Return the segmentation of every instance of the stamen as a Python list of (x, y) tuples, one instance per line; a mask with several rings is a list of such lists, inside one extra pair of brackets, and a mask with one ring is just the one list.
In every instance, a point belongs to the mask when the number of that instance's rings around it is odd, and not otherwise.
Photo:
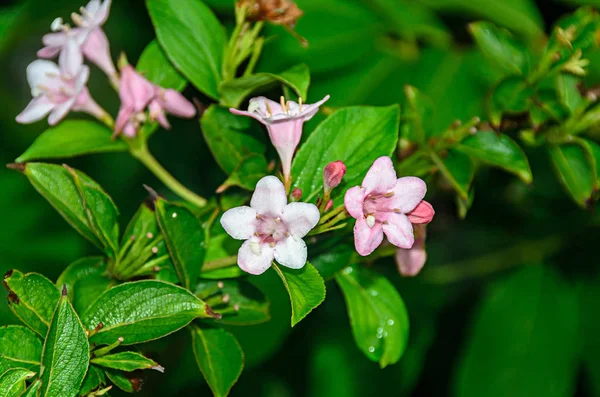
[(220, 289), (224, 288), (224, 283), (221, 281), (220, 280), (217, 284), (218, 288), (220, 288)]
[(275, 247), (275, 242), (271, 242), (270, 244), (269, 242), (270, 247)]
[(373, 201), (376, 201), (377, 200), (375, 196), (371, 195), (369, 195), (369, 199)]
[(222, 298), (222, 302), (224, 303), (228, 303), (230, 299), (230, 294), (225, 294)]
[(91, 15), (86, 8), (82, 6), (79, 10), (80, 10), (81, 14), (86, 17), (90, 17)]
[(401, 213), (401, 211), (397, 208), (395, 208), (393, 209), (394, 213)]
[(366, 219), (367, 226), (370, 228), (373, 228), (375, 224), (376, 219), (375, 218), (373, 215), (368, 215)]
[(146, 236), (147, 238), (152, 239), (154, 237), (153, 233), (149, 232), (146, 234)]
[(299, 106), (299, 112), (302, 112), (302, 106), (303, 102), (302, 101), (302, 97), (299, 97), (298, 101), (300, 102), (298, 102)]
[(386, 220), (385, 219), (382, 223), (382, 224), (387, 225), (388, 225), (388, 221)]
[(384, 195), (385, 198), (389, 198), (393, 196), (394, 194), (394, 192), (392, 191), (389, 192)]
[(51, 24), (51, 29), (53, 32), (57, 32), (63, 29), (64, 24), (62, 18), (58, 17), (59, 18), (54, 19), (52, 23)]
[(83, 18), (78, 14), (74, 12), (71, 15), (71, 17), (74, 23), (78, 26), (82, 26), (84, 23)]
[(156, 247), (152, 247), (151, 252), (152, 250), (153, 255), (154, 254), (158, 253), (158, 248)]
[(273, 114), (269, 104), (266, 100), (265, 102), (267, 114), (267, 117), (272, 117), (272, 113)]
[(281, 222), (281, 218), (279, 217), (277, 217), (273, 220), (277, 223), (280, 223)]
[(256, 219), (260, 219), (261, 217), (260, 213), (259, 215), (258, 213), (256, 216)]
[(284, 96), (280, 96), (280, 103), (282, 108), (285, 113), (289, 113), (288, 112), (287, 104), (286, 104)]

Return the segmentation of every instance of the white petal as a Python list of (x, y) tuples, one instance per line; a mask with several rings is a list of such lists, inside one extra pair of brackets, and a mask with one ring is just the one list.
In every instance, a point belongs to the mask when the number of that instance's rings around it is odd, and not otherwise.
[(320, 218), (320, 214), (318, 209), (314, 204), (299, 202), (295, 202), (289, 204), (284, 208), (282, 218), (283, 221), (292, 235), (302, 239), (308, 232), (316, 226)]
[(91, 14), (93, 14), (97, 13), (99, 9), (101, 4), (100, 0), (90, 0), (86, 6), (86, 10)]
[(50, 101), (46, 96), (42, 95), (31, 100), (27, 106), (16, 118), (16, 122), (23, 124), (33, 123), (42, 119), (55, 107), (55, 104)]
[(48, 118), (48, 122), (51, 126), (55, 125), (63, 119), (69, 112), (73, 106), (76, 100), (76, 97), (73, 97), (68, 100), (56, 106), (50, 114)]
[(63, 74), (67, 76), (74, 77), (78, 74), (83, 64), (83, 55), (81, 51), (80, 46), (77, 42), (77, 38), (72, 35), (68, 35), (66, 42), (60, 54), (59, 59), (59, 63), (60, 69)]
[(274, 258), (274, 249), (267, 244), (262, 244), (255, 238), (245, 240), (238, 252), (238, 264), (241, 269), (251, 274), (258, 275), (264, 273), (271, 265)]
[(39, 95), (41, 91), (38, 87), (41, 85), (50, 85), (52, 79), (50, 76), (60, 76), (60, 71), (58, 67), (54, 62), (46, 60), (37, 60), (28, 65), (26, 73), (28, 82), (31, 88), (32, 96), (35, 97)]
[(366, 194), (376, 193), (377, 194), (385, 194), (392, 190), (396, 185), (397, 179), (395, 170), (391, 159), (386, 156), (382, 156), (375, 160), (375, 161), (367, 173), (362, 183), (362, 187), (366, 188)]
[(398, 179), (394, 188), (394, 194), (391, 198), (393, 208), (398, 208), (403, 213), (407, 213), (415, 209), (415, 208), (425, 196), (427, 190), (426, 183), (421, 179), (417, 177), (403, 177)]
[(222, 226), (229, 235), (235, 239), (242, 240), (250, 239), (256, 230), (256, 217), (257, 213), (255, 209), (247, 206), (243, 206), (239, 207), (233, 208), (223, 214), (220, 221)]
[(281, 114), (285, 114), (279, 103), (271, 100), (265, 97), (261, 96), (262, 97), (251, 98), (249, 102), (248, 112), (254, 113), (261, 116), (263, 118), (270, 118), (275, 115)]
[(276, 176), (266, 176), (257, 183), (256, 188), (251, 200), (250, 206), (256, 210), (260, 214), (269, 214), (275, 217), (281, 216), (287, 203), (287, 198), (283, 184)]
[(304, 121), (307, 121), (311, 119), (318, 111), (320, 106), (327, 101), (330, 97), (330, 95), (326, 95), (323, 99), (318, 102), (314, 104), (306, 105), (303, 106), (302, 111), (300, 115), (304, 118)]
[(274, 255), (277, 262), (286, 267), (294, 269), (299, 269), (303, 267), (307, 260), (307, 250), (306, 243), (301, 238), (295, 237), (293, 235), (276, 244)]
[(78, 95), (86, 85), (88, 81), (90, 73), (90, 69), (87, 65), (83, 65), (75, 78), (76, 79), (75, 84), (75, 95)]

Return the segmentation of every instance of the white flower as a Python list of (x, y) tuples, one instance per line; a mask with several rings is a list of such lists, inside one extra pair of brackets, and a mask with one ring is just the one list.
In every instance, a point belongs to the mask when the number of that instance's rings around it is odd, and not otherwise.
[(302, 239), (319, 221), (320, 215), (316, 206), (308, 203), (294, 202), (288, 204), (284, 186), (280, 180), (273, 176), (266, 176), (258, 182), (249, 206), (242, 206), (231, 209), (224, 213), (221, 219), (221, 223), (227, 233), (237, 240), (246, 240), (238, 251), (238, 264), (242, 270), (255, 275), (261, 274), (269, 268), (274, 259), (283, 266), (295, 269), (303, 268), (307, 259), (307, 248), (305, 243)]

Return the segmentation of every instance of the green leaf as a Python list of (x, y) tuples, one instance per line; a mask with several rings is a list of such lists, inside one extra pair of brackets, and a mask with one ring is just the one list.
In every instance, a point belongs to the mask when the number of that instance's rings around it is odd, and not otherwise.
[(572, 396), (575, 392), (579, 365), (578, 354), (580, 339), (577, 298), (573, 290), (551, 269), (539, 265), (525, 267), (492, 285), (476, 313), (455, 379), (454, 395), (466, 397), (473, 396)]
[(315, 257), (311, 262), (319, 272), (322, 277), (326, 280), (333, 278), (337, 272), (349, 265), (354, 253), (354, 247), (336, 242), (335, 244), (329, 247), (324, 247), (325, 252)]
[[(260, 324), (269, 321), (270, 317), (269, 310), (269, 302), (263, 293), (253, 285), (243, 280), (230, 280), (216, 281), (202, 280), (198, 282), (195, 291), (195, 295), (206, 301), (211, 298), (219, 300), (227, 305), (227, 310), (223, 315), (222, 319), (216, 322), (231, 325), (249, 325)], [(226, 302), (222, 301), (226, 295)], [(218, 313), (221, 309), (215, 309)]]
[(360, 350), (370, 359), (379, 363), (382, 368), (399, 361), (406, 348), (408, 340), (409, 324), (408, 314), (402, 299), (393, 285), (384, 277), (360, 265), (353, 265), (336, 274), (335, 278), (343, 293), (348, 310), (353, 336)]
[(127, 351), (95, 358), (91, 359), (91, 363), (104, 367), (129, 372), (146, 369), (155, 369), (160, 372), (164, 372), (164, 368), (158, 365), (155, 361), (151, 360), (136, 352)]
[(85, 328), (92, 331), (101, 323), (101, 328), (90, 337), (90, 342), (98, 345), (103, 344), (112, 344), (120, 337), (124, 338), (123, 345), (128, 345), (145, 342), (160, 338), (172, 333), (187, 325), (195, 318), (202, 318), (215, 317), (209, 307), (188, 291), (180, 287), (160, 281), (147, 280), (121, 284), (108, 290), (87, 309), (82, 318)]
[(101, 275), (106, 271), (106, 261), (104, 257), (95, 256), (97, 257), (85, 257), (77, 260), (69, 265), (61, 274), (57, 280), (56, 287), (59, 288), (66, 286), (69, 298), (72, 302), (75, 294), (75, 285), (81, 280), (90, 276)]
[(192, 344), (197, 364), (215, 397), (220, 397), (227, 396), (233, 386), (237, 381), (242, 371), (244, 364), (244, 357), (243, 352), (235, 337), (225, 330), (217, 328), (202, 328), (193, 326), (190, 330), (192, 334)]
[(534, 94), (533, 90), (521, 76), (509, 76), (500, 82), (496, 87), (493, 92), (490, 105), (491, 119), (493, 125), (499, 125), (502, 115), (506, 113), (517, 114), (525, 112), (531, 107), (531, 98)]
[(324, 301), (326, 292), (324, 281), (314, 266), (307, 262), (303, 268), (299, 269), (291, 269), (277, 264), (273, 262), (272, 266), (283, 282), (290, 297), (292, 310), (291, 321), (292, 328), (294, 326), (307, 316), (313, 309), (317, 307)]
[(15, 325), (8, 325), (10, 326), (0, 327), (0, 375), (9, 369), (18, 368), (22, 368), (33, 371), (38, 372), (41, 360), (42, 350), (42, 343), (35, 333), (26, 327)]
[(231, 81), (222, 82), (220, 86), (221, 100), (221, 105), (228, 107), (238, 108), (245, 98), (256, 91), (265, 91), (271, 88), (278, 83), (285, 85), (293, 89), (296, 94), (306, 102), (308, 89), (310, 82), (310, 72), (308, 66), (304, 64), (299, 64), (278, 74), (270, 73), (259, 73), (235, 79)]
[(409, 141), (425, 144), (426, 138), (432, 134), (432, 125), (434, 118), (435, 107), (431, 99), (414, 87), (407, 85), (404, 89), (406, 100), (406, 104), (403, 109), (402, 116), (403, 121), (402, 125), (401, 134), (403, 138)]
[(5, 397), (18, 397), (25, 391), (26, 387), (25, 381), (33, 377), (35, 373), (23, 368), (13, 368), (15, 369), (10, 369), (3, 373), (0, 377), (0, 396)]
[(203, 2), (195, 0), (147, 0), (146, 4), (155, 29), (158, 41), (164, 51), (171, 62), (193, 85), (212, 99), (219, 99), (218, 86), (222, 79), (221, 70), (226, 39), (224, 29), (212, 12)]
[(50, 280), (39, 274), (33, 273), (24, 274), (16, 270), (12, 270), (6, 275), (3, 282), (6, 287), (9, 291), (9, 305), (12, 312), (26, 325), (41, 336), (45, 338), (57, 303), (61, 294)]
[(120, 389), (126, 392), (131, 393), (136, 392), (141, 390), (141, 382), (136, 378), (129, 378), (122, 372), (114, 370), (106, 370), (105, 373), (111, 382)]
[(155, 236), (160, 232), (156, 217), (153, 203), (148, 203), (144, 202), (138, 209), (130, 221), (122, 237), (121, 246), (127, 245), (128, 241), (133, 239), (134, 241), (145, 236), (149, 233)]
[(38, 136), (32, 145), (20, 156), (15, 161), (19, 163), (42, 159), (50, 159), (69, 158), (87, 154), (113, 152), (124, 152), (128, 150), (128, 146), (124, 141), (111, 139), (112, 131), (107, 127), (95, 121), (79, 120), (65, 120), (56, 126), (48, 129)]
[(97, 367), (93, 365), (90, 365), (87, 373), (85, 377), (82, 385), (80, 389), (80, 395), (86, 395), (93, 390), (97, 388), (103, 384), (105, 384), (105, 377), (103, 372)]
[(583, 149), (576, 145), (568, 144), (559, 146), (550, 146), (548, 150), (556, 173), (559, 179), (568, 192), (578, 205), (585, 208), (590, 204), (589, 201), (592, 197), (595, 171), (589, 161)]
[(91, 304), (103, 294), (103, 293), (116, 283), (104, 274), (91, 274), (85, 277), (84, 277), (77, 281), (74, 287), (73, 299), (72, 302), (75, 309), (78, 314), (83, 314)]
[(561, 73), (556, 76), (556, 88), (560, 101), (572, 113), (585, 101), (581, 94), (578, 87), (582, 79), (567, 73)]
[(241, 162), (222, 185), (217, 189), (217, 193), (221, 193), (232, 186), (236, 186), (250, 191), (254, 190), (258, 181), (267, 174), (267, 167), (268, 167), (266, 158), (260, 154), (251, 154), (244, 158)]
[(116, 223), (117, 211), (111, 199), (95, 181), (79, 171), (52, 164), (36, 163), (27, 163), (23, 172), (37, 191), (48, 200), (51, 205), (62, 215), (64, 219), (82, 235), (91, 242), (102, 249), (107, 249), (115, 244), (115, 239), (118, 233), (118, 224)]
[(205, 242), (205, 231), (201, 226), (200, 222), (189, 210), (184, 207), (169, 203), (159, 197), (155, 202), (155, 209), (158, 222), (163, 235), (175, 269), (179, 279), (184, 287), (188, 289), (192, 288), (195, 284), (204, 261), (206, 251)]
[(70, 397), (77, 396), (81, 385), (88, 369), (89, 359), (89, 346), (87, 336), (80, 320), (68, 299), (64, 289), (63, 294), (58, 303), (44, 344), (42, 359), (42, 371), (40, 375), (42, 383), (40, 396), (45, 397)]
[[(344, 189), (361, 184), (365, 174), (375, 160), (382, 156), (390, 156), (395, 149), (398, 137), (399, 115), (399, 109), (397, 105), (385, 107), (348, 107), (337, 111), (318, 126), (310, 135), (298, 152), (293, 162), (292, 171), (294, 178), (294, 188), (300, 188), (303, 192), (304, 200), (308, 201), (315, 197), (323, 188), (323, 169), (329, 162), (340, 160), (346, 164), (348, 170), (342, 183)], [(333, 201), (337, 204), (341, 203), (344, 197), (340, 188), (339, 196)], [(344, 135), (339, 135), (342, 130)]]
[(20, 397), (36, 397), (38, 396), (38, 392), (41, 387), (41, 381), (42, 380), (38, 379), (32, 383), (23, 394), (20, 395)]
[(230, 113), (228, 109), (222, 108), (212, 104), (203, 115), (200, 121), (203, 135), (218, 165), (224, 170), (227, 175), (231, 174), (246, 157), (251, 154), (263, 154), (265, 151), (265, 145), (255, 137), (245, 132), (250, 128), (251, 122), (248, 118), (234, 115)]
[(464, 153), (454, 150), (449, 150), (446, 157), (442, 160), (436, 155), (432, 155), (432, 159), (438, 168), (440, 172), (452, 186), (455, 190), (464, 200), (468, 200), (469, 196), (469, 190), (474, 174), (474, 167), (471, 159)]
[(471, 135), (457, 145), (456, 149), (484, 163), (499, 167), (518, 176), (524, 182), (528, 184), (532, 182), (532, 173), (526, 155), (516, 142), (506, 135), (502, 134), (498, 134), (492, 131), (478, 131), (475, 135)]
[(156, 40), (152, 40), (146, 47), (140, 56), (136, 66), (137, 71), (150, 81), (155, 84), (163, 88), (172, 89), (179, 91), (183, 90), (187, 84), (186, 80), (172, 65), (167, 58), (163, 50), (161, 49)]
[(505, 29), (500, 28), (489, 22), (480, 21), (469, 24), (469, 30), (474, 38), (477, 45), (484, 55), (509, 74), (523, 74), (527, 72), (528, 65), (529, 61), (527, 52), (523, 45), (515, 39), (510, 32)]

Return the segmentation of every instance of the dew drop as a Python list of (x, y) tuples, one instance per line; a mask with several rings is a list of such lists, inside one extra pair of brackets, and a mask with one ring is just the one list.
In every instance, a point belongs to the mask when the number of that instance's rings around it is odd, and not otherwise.
[(390, 319), (387, 321), (388, 325), (392, 326), (390, 325), (394, 325), (394, 320)]
[(177, 217), (177, 213), (175, 211), (172, 215), (172, 218), (176, 218)]
[(370, 346), (368, 349), (369, 352), (373, 353), (375, 351), (375, 347), (374, 346)]
[(371, 290), (370, 293), (370, 295), (376, 297), (374, 296), (378, 296), (378, 292), (374, 290)]
[(343, 270), (344, 274), (350, 274), (354, 271), (353, 270), (351, 267), (347, 267), (344, 271)]

